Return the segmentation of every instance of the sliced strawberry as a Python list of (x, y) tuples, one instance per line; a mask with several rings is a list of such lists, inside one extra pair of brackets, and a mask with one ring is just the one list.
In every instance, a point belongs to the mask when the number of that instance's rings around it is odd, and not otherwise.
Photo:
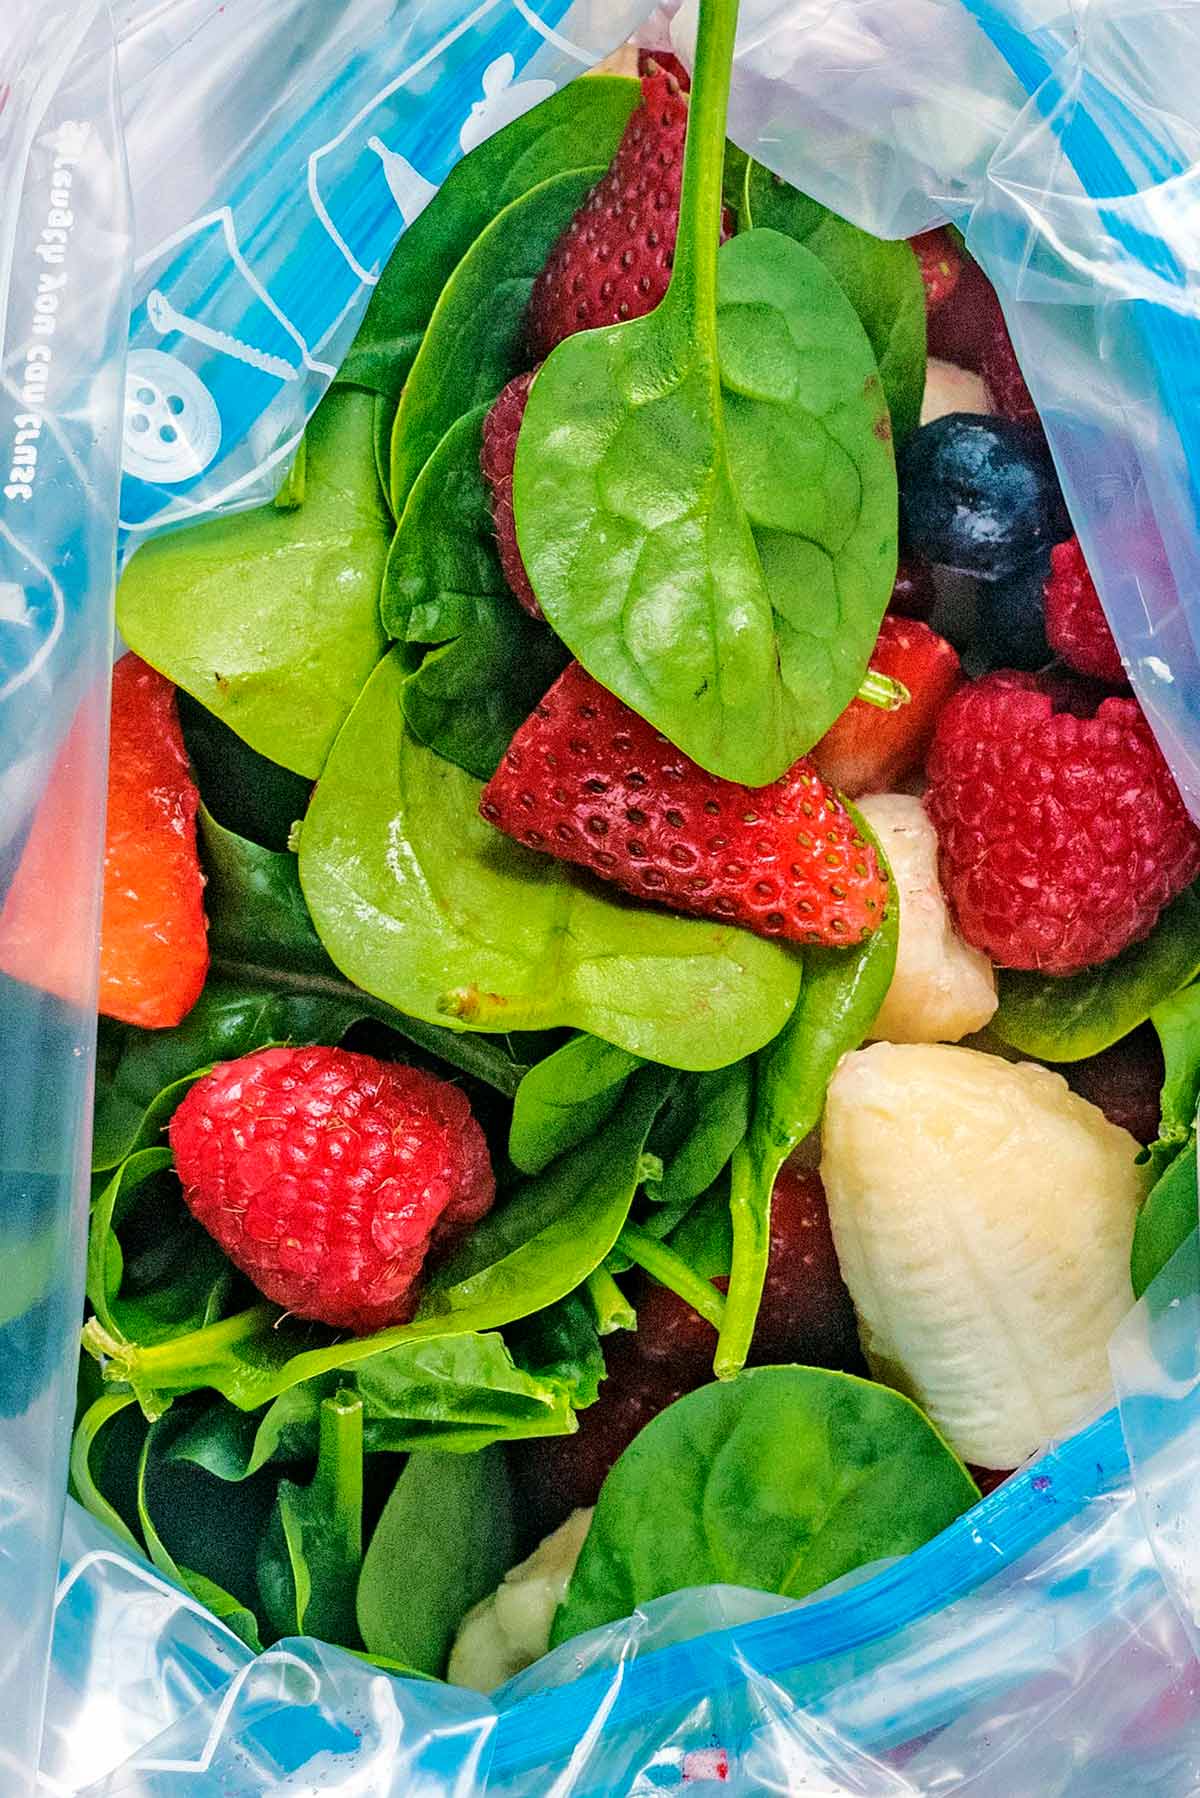
[(517, 439), (534, 376), (531, 372), (514, 377), (502, 390), (486, 416), (482, 431), (481, 468), (489, 489), (490, 503), (500, 562), (509, 586), (522, 608), (533, 617), (541, 619), (543, 615), (525, 568), (517, 540), (512, 496), (514, 463)]
[(811, 760), (827, 781), (851, 798), (868, 791), (886, 791), (920, 765), (931, 740), (941, 708), (960, 680), (959, 657), (951, 645), (920, 621), (888, 613), (883, 620), (870, 668), (901, 683), (908, 691), (910, 700), (895, 711), (884, 710), (856, 697), (812, 751)]
[(927, 317), (940, 310), (955, 292), (962, 274), (963, 260), (958, 248), (945, 229), (939, 228), (921, 234), (909, 240), (919, 262), (925, 291)]
[(660, 71), (674, 76), (683, 92), (688, 92), (691, 84), (690, 74), (680, 59), (671, 51), (639, 48), (637, 61), (639, 76), (648, 76)]

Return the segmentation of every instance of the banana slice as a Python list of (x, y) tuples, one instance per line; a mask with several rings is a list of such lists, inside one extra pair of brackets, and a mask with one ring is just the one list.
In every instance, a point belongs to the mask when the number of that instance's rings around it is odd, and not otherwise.
[(554, 1614), (565, 1593), (593, 1516), (591, 1508), (575, 1510), (559, 1528), (546, 1537), (526, 1560), (508, 1572), (498, 1589), (475, 1605), (464, 1616), (450, 1655), (446, 1678), (451, 1683), (488, 1693), (542, 1656), (547, 1650)]
[(899, 902), (899, 934), (897, 960), (890, 988), (869, 1035), (898, 1043), (953, 1042), (986, 1026), (998, 1004), (993, 967), (986, 956), (963, 940), (955, 930), (937, 875), (938, 834), (919, 799), (898, 792), (864, 795), (856, 803), (879, 838), (894, 875)]
[(829, 1089), (823, 1129), (822, 1175), (843, 1275), (858, 1313), (863, 1346), (875, 1375), (919, 1402), (966, 1462), (989, 1468), (1012, 1468), (1103, 1403), (1111, 1389), (1106, 1342), (1132, 1300), (1129, 1260), (1135, 1218), (1147, 1184), (1136, 1141), (1047, 1069), (949, 1045), (899, 1045), (881, 1042), (842, 1058)]

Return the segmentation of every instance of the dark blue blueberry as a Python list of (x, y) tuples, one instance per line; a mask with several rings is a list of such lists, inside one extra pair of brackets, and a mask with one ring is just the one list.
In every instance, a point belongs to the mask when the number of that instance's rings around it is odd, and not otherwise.
[(1000, 667), (1031, 671), (1045, 666), (1052, 658), (1044, 627), (1044, 585), (1049, 573), (1049, 551), (1041, 550), (1032, 559), (1001, 580), (978, 582), (975, 632), (969, 659), (979, 672)]
[(1050, 546), (1071, 532), (1053, 464), (1040, 430), (999, 418), (950, 413), (921, 428), (909, 439), (899, 457), (901, 554), (916, 554), (933, 563), (992, 580), (1000, 580), (1028, 562), (1037, 548)]

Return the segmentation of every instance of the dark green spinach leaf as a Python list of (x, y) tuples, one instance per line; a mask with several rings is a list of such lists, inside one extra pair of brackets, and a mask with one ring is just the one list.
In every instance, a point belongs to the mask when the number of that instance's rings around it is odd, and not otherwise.
[(1188, 1140), (1194, 1129), (1200, 1098), (1200, 983), (1186, 988), (1159, 1003), (1149, 1015), (1162, 1047), (1165, 1069), (1160, 1101), (1160, 1128), (1158, 1140), (1150, 1146), (1149, 1157), (1156, 1171), (1161, 1173)]
[(486, 487), (480, 466), (481, 430), (487, 407), (480, 407), (456, 420), (425, 464), (410, 493), (386, 565), (381, 603), (383, 623), (389, 634), (409, 644), (434, 645), (404, 684), (403, 701), (406, 722), (422, 742), (481, 780), (490, 778), (514, 734), (565, 666), (566, 652), (546, 625), (528, 616), (511, 593), (500, 565)]
[(1131, 1254), (1131, 1277), (1134, 1294), (1139, 1298), (1200, 1222), (1200, 1204), (1198, 1200), (1196, 1135), (1193, 1129), (1187, 1141), (1151, 1189), (1137, 1220)]
[(1151, 935), (1102, 966), (1060, 979), (1032, 972), (1002, 971), (999, 979), (1000, 1005), (989, 1027), (998, 1038), (1027, 1055), (1058, 1062), (1074, 1061), (1100, 1052), (1144, 1022), (1159, 1003), (1195, 980), (1200, 971), (1200, 885), (1191, 886), (1164, 911)]
[(709, 1189), (724, 1170), (749, 1127), (754, 1060), (748, 1059), (680, 1080), (656, 1124), (648, 1148), (664, 1162), (661, 1180), (647, 1184), (647, 1192), (656, 1202), (673, 1207), (687, 1204)]
[(589, 1138), (612, 1114), (620, 1102), (630, 1076), (643, 1064), (640, 1057), (586, 1034), (578, 1034), (558, 1050), (534, 1065), (525, 1075), (515, 1094), (509, 1140), (509, 1154), (516, 1167), (535, 1175), (557, 1157)]
[(140, 1412), (128, 1414), (136, 1402), (134, 1392), (117, 1388), (103, 1394), (85, 1409), (76, 1426), (72, 1441), (69, 1473), (71, 1494), (83, 1507), (137, 1553), (142, 1553), (142, 1545), (107, 1491), (112, 1485), (111, 1469), (103, 1473), (116, 1434), (108, 1427), (125, 1412), (125, 1464), (126, 1512), (131, 1518), (136, 1512), (136, 1473), (146, 1426)]
[(855, 309), (873, 349), (890, 412), (894, 439), (899, 445), (919, 425), (926, 373), (926, 318), (924, 286), (917, 258), (907, 242), (881, 240), (855, 226), (804, 195), (757, 162), (749, 161), (745, 169), (738, 218), (739, 232), (755, 227), (779, 231), (804, 245), (825, 265)]
[(177, 693), (178, 710), (185, 743), (207, 813), (220, 825), (252, 842), (278, 852), (286, 850), (291, 827), (305, 812), (312, 783), (256, 752), (215, 715), (181, 689)]
[(406, 733), (401, 712), (405, 670), (394, 652), (377, 669), (332, 753), (304, 824), (300, 847), (300, 877), (313, 921), (332, 959), (351, 981), (412, 1017), (490, 1033), (565, 1025), (589, 1031), (639, 1056), (694, 1068), (726, 1064), (758, 1048), (779, 1031), (792, 1007), (800, 978), (799, 957), (786, 947), (732, 927), (646, 909), (619, 898), (559, 862), (520, 846), (480, 819), (478, 784)]
[(798, 1599), (875, 1558), (904, 1555), (928, 1540), (974, 1502), (978, 1491), (963, 1466), (914, 1404), (896, 1392), (851, 1376), (817, 1369), (776, 1367), (751, 1370), (686, 1396), (651, 1421), (618, 1460), (604, 1483), (595, 1515), (552, 1634), (552, 1645), (627, 1614), (655, 1597), (690, 1586), (714, 1583), (748, 1586)]
[(393, 428), (389, 487), (395, 517), (401, 518), (416, 478), (450, 427), (465, 413), (493, 400), (509, 379), (531, 366), (525, 335), (525, 310), (531, 288), (553, 245), (604, 168), (601, 164), (552, 175), (505, 207), (472, 244), (442, 289), (404, 387)]
[(402, 236), (381, 275), (361, 327), (339, 373), (339, 380), (371, 389), (397, 403), (439, 297), (461, 259), (500, 211), (549, 177), (608, 163), (639, 95), (638, 83), (626, 77), (595, 76), (560, 90), (480, 144), (452, 169), (435, 197)]
[(264, 1617), (276, 1636), (311, 1634), (337, 1646), (358, 1647), (359, 1637), (355, 1617), (355, 1591), (362, 1563), (363, 1461), (363, 1407), (360, 1398), (341, 1391), (320, 1403), (316, 1471), (305, 1487), (286, 1479), (279, 1481), (275, 1503), (259, 1543), (256, 1566)]
[(516, 1557), (512, 1498), (501, 1452), (493, 1449), (467, 1456), (416, 1453), (409, 1456), (371, 1538), (357, 1586), (357, 1620), (367, 1650), (436, 1676), (442, 1674), (456, 1631), (467, 1611), (496, 1587)]
[(302, 776), (316, 778), (340, 725), (386, 646), (377, 603), (392, 524), (373, 469), (371, 395), (334, 387), (322, 402), (308, 428), (304, 502), (287, 511), (272, 505), (207, 521), (149, 541), (132, 558), (117, 589), (118, 626), (130, 647), (192, 695), (262, 755)]

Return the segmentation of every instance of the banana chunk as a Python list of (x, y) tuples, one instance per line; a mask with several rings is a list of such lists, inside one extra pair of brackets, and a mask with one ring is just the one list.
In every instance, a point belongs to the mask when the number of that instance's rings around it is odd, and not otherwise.
[(954, 1042), (986, 1026), (998, 1006), (994, 971), (987, 957), (962, 939), (955, 929), (937, 876), (937, 833), (920, 800), (897, 792), (862, 796), (856, 803), (879, 839), (893, 871), (899, 902), (899, 934), (896, 967), (890, 988), (869, 1035), (896, 1043)]
[(446, 1677), (450, 1683), (489, 1693), (546, 1653), (554, 1614), (565, 1593), (593, 1516), (591, 1508), (577, 1510), (556, 1530), (546, 1537), (526, 1560), (509, 1571), (499, 1587), (465, 1614), (450, 1654)]
[(925, 425), (944, 415), (952, 413), (988, 414), (995, 411), (984, 383), (977, 374), (946, 361), (930, 358), (927, 363), (927, 370), (920, 422)]
[(841, 1270), (857, 1310), (863, 1347), (876, 1377), (911, 1395), (966, 1461), (987, 1468), (1009, 1469), (1087, 1417), (1110, 1393), (1107, 1339), (1133, 1301), (1128, 1264), (1135, 1220), (1147, 1183), (1135, 1140), (1045, 1068), (954, 1046), (876, 1044), (842, 1058), (829, 1089), (823, 1129), (822, 1173)]

